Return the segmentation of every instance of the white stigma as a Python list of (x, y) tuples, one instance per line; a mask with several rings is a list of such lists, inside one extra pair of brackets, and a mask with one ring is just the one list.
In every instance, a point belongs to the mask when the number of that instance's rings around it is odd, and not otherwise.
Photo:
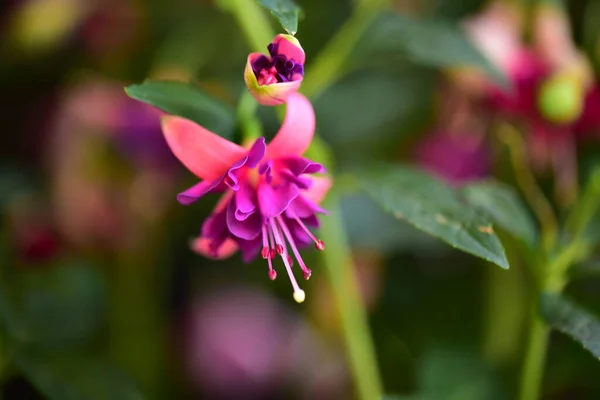
[(293, 296), (294, 300), (298, 303), (300, 303), (304, 302), (306, 296), (304, 291), (300, 289), (298, 289), (294, 291)]

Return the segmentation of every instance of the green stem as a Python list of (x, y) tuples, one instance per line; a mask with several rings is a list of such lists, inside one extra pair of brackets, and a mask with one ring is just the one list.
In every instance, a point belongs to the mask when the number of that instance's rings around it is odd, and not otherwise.
[(500, 139), (506, 144), (509, 149), (511, 159), (517, 182), (526, 199), (541, 225), (542, 244), (547, 253), (554, 248), (558, 234), (558, 225), (557, 218), (551, 205), (539, 186), (531, 169), (527, 158), (526, 147), (520, 134), (513, 126), (507, 124), (501, 126), (499, 133)]
[(254, 99), (249, 92), (245, 91), (241, 96), (237, 110), (237, 117), (241, 127), (243, 140), (246, 142), (253, 142), (262, 135), (262, 126), (259, 119), (256, 116), (256, 111), (258, 107), (258, 103)]
[(530, 323), (528, 335), (526, 352), (521, 379), (519, 400), (538, 400), (540, 396), (540, 390), (543, 379), (543, 375), (550, 329), (540, 318), (539, 297), (540, 293), (561, 293), (567, 282), (567, 274), (569, 267), (587, 252), (588, 248), (584, 242), (573, 242), (562, 250), (545, 268), (538, 268), (544, 275), (538, 278), (535, 293), (535, 297), (530, 308)]
[(347, 353), (354, 377), (359, 398), (365, 400), (376, 400), (382, 397), (382, 386), (375, 356), (375, 351), (370, 332), (367, 314), (359, 292), (355, 276), (355, 271), (342, 220), (338, 196), (331, 192), (325, 206), (332, 213), (324, 219), (320, 231), (321, 237), (328, 247), (322, 253), (323, 264), (328, 275), (334, 300), (340, 315)]
[(549, 337), (549, 328), (539, 317), (537, 301), (535, 306), (531, 307), (531, 320), (528, 334), (526, 355), (523, 367), (519, 399), (522, 400), (539, 400), (540, 396), (540, 390), (542, 382), (548, 341)]
[(270, 21), (261, 8), (255, 0), (216, 0), (216, 3), (224, 10), (228, 11), (234, 16), (250, 46), (252, 51), (265, 52), (268, 44), (272, 41), (275, 35), (271, 25)]

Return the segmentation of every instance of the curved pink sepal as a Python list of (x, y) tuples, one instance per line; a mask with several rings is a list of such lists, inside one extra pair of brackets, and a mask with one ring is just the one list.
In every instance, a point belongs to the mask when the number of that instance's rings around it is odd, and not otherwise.
[(278, 34), (274, 39), (272, 43), (277, 46), (277, 53), (286, 56), (287, 59), (295, 61), (297, 63), (304, 65), (305, 61), (305, 53), (298, 40), (293, 36), (285, 34)]
[(271, 142), (267, 145), (267, 153), (266, 157), (271, 159), (283, 156), (300, 155), (304, 153), (312, 141), (315, 129), (315, 116), (313, 108), (309, 100), (303, 95), (299, 93), (294, 93), (287, 98), (287, 106), (285, 118), (279, 131)]
[(208, 258), (215, 259), (224, 259), (229, 257), (233, 255), (238, 250), (238, 246), (236, 242), (231, 239), (226, 239), (224, 243), (221, 246), (216, 254), (211, 250), (209, 245), (212, 240), (202, 237), (197, 237), (191, 241), (190, 245), (192, 250)]
[(242, 158), (247, 152), (244, 148), (217, 135), (191, 121), (181, 117), (168, 116), (162, 118), (162, 130), (169, 147), (174, 154), (188, 169), (201, 179), (214, 180), (223, 175), (231, 165)]
[(288, 82), (282, 82), (265, 85), (259, 85), (256, 77), (252, 69), (252, 62), (258, 57), (263, 55), (259, 53), (252, 53), (248, 56), (244, 74), (244, 78), (249, 91), (259, 104), (267, 106), (275, 106), (285, 103), (290, 94), (297, 92), (304, 77), (300, 76), (296, 80)]

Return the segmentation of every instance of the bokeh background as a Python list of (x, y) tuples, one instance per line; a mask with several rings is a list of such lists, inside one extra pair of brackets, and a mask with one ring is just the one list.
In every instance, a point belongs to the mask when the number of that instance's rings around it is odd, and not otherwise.
[[(219, 262), (201, 258), (188, 246), (217, 198), (206, 199), (191, 207), (180, 207), (174, 196), (195, 180), (171, 155), (161, 134), (157, 112), (127, 97), (122, 87), (148, 78), (193, 80), (211, 94), (234, 107), (245, 88), (242, 73), (250, 48), (224, 0), (1, 0), (0, 11), (0, 203), (2, 214), (0, 241), (2, 339), (0, 343), (0, 379), (5, 399), (43, 399), (63, 392), (62, 399), (351, 399), (354, 391), (330, 289), (313, 250), (306, 253), (314, 274), (303, 286), (308, 298), (301, 306), (293, 302), (288, 282), (283, 278), (270, 282), (262, 263), (243, 264), (238, 256)], [(356, 274), (368, 314), (386, 392), (415, 399), (513, 399), (524, 346), (524, 321), (527, 305), (527, 274), (517, 256), (508, 272), (457, 251), (386, 215), (364, 195), (354, 194), (343, 197), (343, 217), (356, 263)], [(502, 148), (487, 133), (497, 110), (479, 99), (481, 73), (426, 66), (390, 51), (390, 42), (411, 40), (382, 33), (380, 21), (365, 32), (343, 73), (312, 97), (320, 136), (331, 146), (340, 172), (386, 159), (418, 164), (454, 184), (495, 174), (511, 182)], [(570, 339), (552, 334), (543, 392), (546, 399), (600, 399), (600, 364)], [(307, 76), (312, 61), (354, 11), (350, 0), (297, 0), (303, 11), (298, 37), (307, 53)], [(585, 53), (592, 82), (599, 53), (600, 1), (580, 0), (562, 3), (567, 35), (557, 34), (547, 41), (558, 50), (562, 39)], [(475, 36), (468, 23), (485, 11), (488, 3), (482, 0), (396, 0), (390, 11), (460, 26)], [(575, 280), (568, 293), (593, 310), (600, 311), (598, 278)], [(489, 40), (502, 48), (502, 33), (511, 30), (515, 20), (503, 14), (483, 20)], [(579, 148), (577, 164), (583, 171), (600, 153), (592, 135)], [(259, 115), (270, 135), (278, 129), (275, 112), (261, 107)], [(551, 32), (563, 32), (559, 22), (550, 20)], [(523, 28), (523, 47), (533, 32)], [(504, 243), (511, 258), (515, 246), (508, 240)], [(588, 115), (600, 117), (600, 107)], [(527, 111), (519, 104), (515, 113)]]

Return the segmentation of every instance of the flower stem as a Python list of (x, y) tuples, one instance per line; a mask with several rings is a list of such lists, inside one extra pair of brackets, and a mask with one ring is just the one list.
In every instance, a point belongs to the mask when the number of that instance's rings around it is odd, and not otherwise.
[(546, 353), (549, 336), (549, 328), (539, 317), (539, 309), (538, 311), (537, 300), (531, 310), (530, 323), (527, 341), (527, 347), (525, 359), (523, 367), (519, 398), (521, 400), (539, 400), (540, 396), (540, 391), (546, 357)]
[(320, 231), (321, 237), (327, 245), (326, 250), (322, 252), (323, 263), (329, 278), (333, 297), (340, 315), (347, 354), (354, 378), (359, 398), (365, 400), (373, 400), (382, 398), (382, 387), (366, 311), (359, 292), (354, 272), (354, 267), (347, 241), (337, 195), (333, 191), (329, 196), (325, 206), (331, 213), (328, 217), (324, 219)]
[(540, 318), (539, 298), (541, 293), (561, 293), (567, 282), (567, 274), (569, 267), (579, 260), (588, 250), (586, 243), (575, 241), (562, 249), (556, 257), (547, 265), (536, 270), (543, 273), (538, 279), (530, 312), (530, 322), (526, 346), (526, 353), (521, 378), (519, 400), (538, 400), (540, 396), (540, 390), (543, 379), (543, 375), (550, 329)]
[(556, 243), (558, 232), (558, 224), (556, 216), (551, 205), (536, 181), (534, 175), (529, 166), (525, 145), (519, 132), (511, 125), (506, 124), (501, 126), (499, 133), (500, 139), (506, 144), (509, 149), (512, 162), (516, 177), (517, 183), (540, 223), (541, 229), (542, 243), (546, 252), (551, 251)]
[(242, 30), (245, 37), (252, 50), (256, 52), (265, 52), (269, 43), (271, 42), (275, 35), (268, 18), (255, 0), (216, 0), (216, 2), (222, 9), (231, 13), (236, 19), (238, 24)]
[(253, 142), (262, 135), (262, 125), (256, 115), (256, 112), (258, 108), (258, 104), (252, 96), (246, 91), (241, 95), (237, 110), (237, 116), (242, 132), (243, 142)]

